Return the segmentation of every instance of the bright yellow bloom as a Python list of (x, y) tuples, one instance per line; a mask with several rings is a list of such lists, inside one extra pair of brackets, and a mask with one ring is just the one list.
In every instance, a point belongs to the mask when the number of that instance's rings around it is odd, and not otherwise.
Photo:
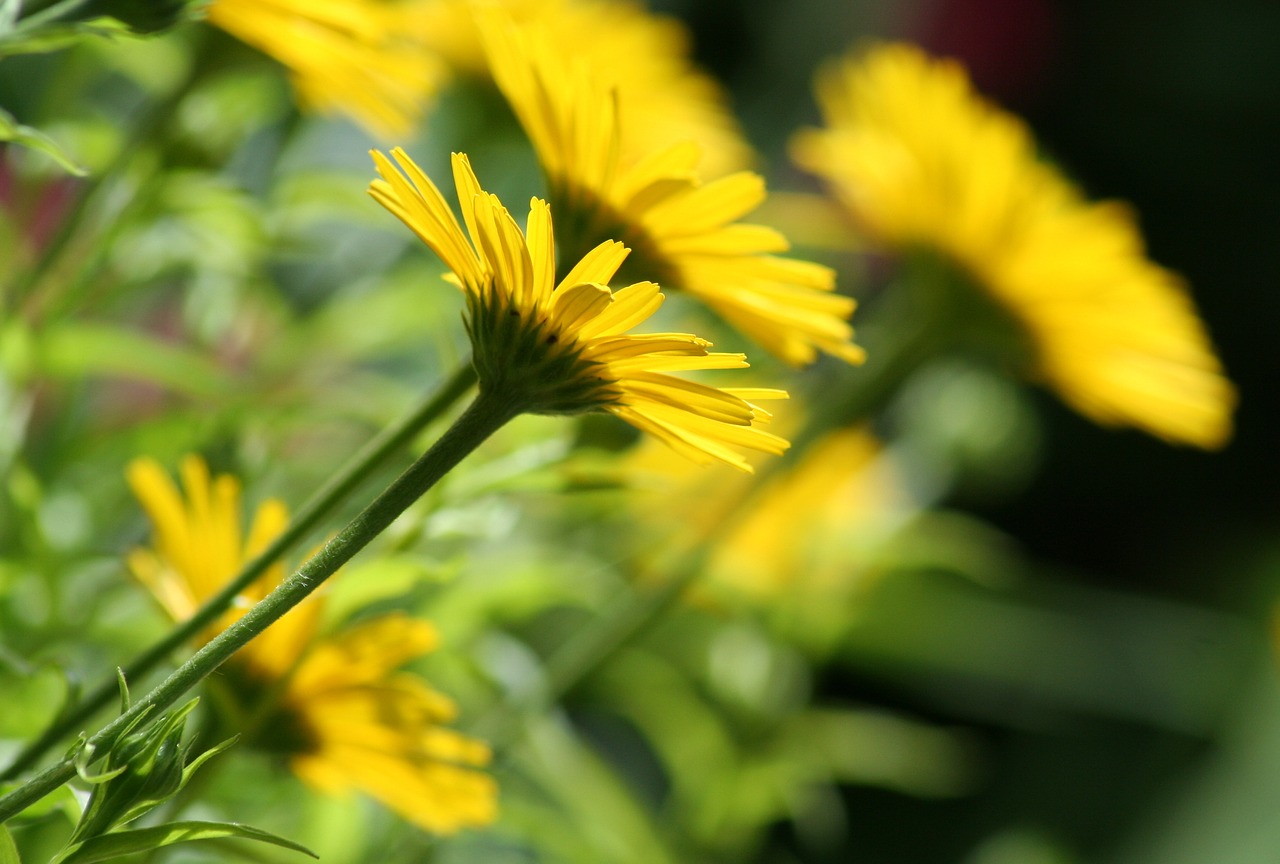
[(699, 462), (724, 461), (746, 471), (752, 470), (735, 447), (777, 454), (786, 450), (787, 442), (758, 428), (770, 416), (749, 400), (786, 397), (784, 392), (767, 390), (724, 390), (672, 376), (668, 372), (744, 368), (745, 355), (709, 353), (710, 343), (691, 334), (671, 333), (636, 335), (628, 332), (655, 312), (664, 300), (656, 284), (642, 281), (614, 292), (607, 286), (630, 251), (618, 241), (603, 241), (576, 263), (557, 285), (555, 245), (550, 207), (543, 200), (532, 198), (525, 236), (498, 199), (482, 189), (465, 155), (453, 154), (454, 179), (467, 230), (465, 234), (437, 187), (402, 150), (392, 151), (400, 169), (379, 151), (372, 154), (382, 179), (372, 182), (369, 193), (407, 226), (442, 259), (466, 295), (469, 328), (481, 387), (499, 387), (533, 413), (579, 413), (593, 409), (612, 413)]
[[(874, 436), (860, 427), (833, 430), (814, 443), (792, 467), (769, 477), (759, 489), (729, 476), (691, 476), (652, 448), (639, 450), (628, 462), (638, 518), (657, 523), (663, 536), (682, 538), (690, 544), (700, 544), (713, 535), (713, 550), (704, 570), (713, 584), (756, 601), (807, 601), (821, 604), (847, 597), (864, 586), (875, 543), (886, 537), (911, 509), (897, 471)], [(718, 534), (722, 522), (730, 528)]]
[(352, 117), (372, 133), (384, 139), (408, 136), (446, 76), (444, 64), (417, 40), (406, 38), (421, 7), (415, 3), (395, 3), (384, 0), (215, 0), (206, 8), (208, 21), (277, 60), (290, 71), (297, 98), (304, 107), (321, 113), (342, 112)]
[[(323, 793), (363, 790), (418, 826), (441, 834), (488, 824), (495, 818), (496, 788), (492, 778), (478, 770), (491, 758), (487, 746), (444, 727), (457, 713), (453, 702), (413, 675), (394, 671), (400, 664), (433, 650), (439, 640), (432, 625), (397, 613), (371, 619), (330, 637), (317, 634), (322, 601), (315, 596), (289, 612), (231, 658), (224, 676), (247, 701), (272, 693), (276, 701), (259, 729), (249, 731), (255, 744), (288, 757), (292, 771)], [(227, 474), (211, 478), (204, 461), (190, 455), (180, 466), (185, 496), (155, 460), (137, 459), (128, 466), (128, 481), (154, 525), (153, 549), (136, 549), (129, 557), (130, 568), (176, 620), (184, 619), (268, 545), (286, 527), (288, 516), (282, 503), (270, 499), (258, 508), (246, 537), (241, 528), (241, 496), (238, 482)], [(206, 642), (277, 585), (286, 574), (278, 563), (241, 596), (242, 602), (201, 637)], [(245, 704), (246, 712), (261, 710), (261, 705)]]
[[(703, 151), (703, 169), (714, 175), (747, 166), (753, 156), (717, 82), (690, 63), (690, 36), (680, 20), (651, 13), (640, 4), (619, 0), (491, 0), (486, 6), (499, 8), (520, 24), (536, 21), (554, 45), (552, 53), (558, 56), (585, 56), (598, 77), (617, 90), (629, 110), (620, 134), (623, 159), (630, 162), (649, 152), (686, 140), (696, 141)], [(475, 20), (475, 0), (437, 0), (415, 19), (422, 40), (444, 57), (451, 66), (479, 76), (491, 74)]]
[(703, 184), (698, 173), (699, 147), (687, 140), (629, 160), (622, 151), (620, 132), (632, 107), (620, 90), (607, 91), (608, 81), (580, 52), (565, 52), (544, 28), (532, 24), (517, 30), (507, 18), (494, 15), (479, 18), (496, 81), (531, 139), (548, 181), (559, 218), (575, 227), (574, 236), (590, 244), (606, 237), (617, 237), (635, 249), (641, 264), (666, 286), (692, 294), (775, 355), (792, 364), (810, 363), (819, 350), (859, 363), (864, 353), (852, 343), (852, 330), (847, 321), (855, 306), (852, 299), (834, 294), (834, 271), (813, 263), (775, 256), (789, 247), (785, 238), (772, 228), (736, 222), (765, 200), (764, 179), (746, 171)]
[(1235, 397), (1180, 278), (1148, 260), (1131, 212), (1116, 202), (1089, 203), (1056, 169), (1037, 158), (1033, 138), (1023, 122), (977, 96), (959, 64), (931, 59), (911, 45), (883, 45), (825, 68), (818, 81), (818, 95), (828, 128), (803, 132), (793, 141), (796, 161), (825, 178), (862, 227), (876, 241), (902, 249), (922, 246), (940, 250), (965, 270), (1022, 327), (1035, 354), (1036, 373), (1076, 409), (1099, 423), (1134, 426), (1171, 441), (1218, 448), (1229, 438)]

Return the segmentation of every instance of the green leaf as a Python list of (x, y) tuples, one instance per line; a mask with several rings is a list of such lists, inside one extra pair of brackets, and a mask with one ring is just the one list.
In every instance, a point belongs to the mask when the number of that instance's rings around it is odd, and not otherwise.
[(98, 376), (133, 378), (151, 382), (193, 396), (208, 396), (227, 391), (231, 385), (228, 376), (216, 363), (184, 346), (165, 342), (147, 334), (101, 323), (68, 321), (52, 325), (39, 335), (38, 368), (47, 375), (72, 378)]
[(21, 864), (21, 860), (15, 844), (7, 828), (0, 824), (0, 864)]
[(183, 821), (146, 828), (115, 832), (97, 836), (71, 846), (56, 858), (52, 864), (87, 864), (186, 842), (231, 838), (247, 839), (271, 844), (302, 853), (314, 858), (319, 857), (303, 846), (265, 831), (236, 823)]
[[(88, 173), (86, 169), (76, 163), (57, 142), (44, 133), (32, 127), (18, 123), (12, 115), (0, 107), (0, 141), (8, 141), (40, 151), (51, 157), (65, 170), (77, 176), (82, 176)], [(0, 45), (0, 57), (5, 53), (4, 45)]]

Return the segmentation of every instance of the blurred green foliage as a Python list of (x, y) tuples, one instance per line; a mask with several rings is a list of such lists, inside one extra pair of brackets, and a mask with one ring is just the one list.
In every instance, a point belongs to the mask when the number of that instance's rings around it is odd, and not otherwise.
[[(1259, 64), (1261, 35), (1278, 33), (1269, 4), (1169, 2), (1156, 11), (1055, 7), (1056, 42), (1038, 91), (1014, 96), (1084, 183), (1134, 198), (1162, 260), (1188, 273), (1245, 399), (1238, 445), (1214, 458), (1097, 430), (971, 355), (944, 358), (913, 375), (877, 422), (918, 506), (874, 551), (875, 580), (849, 604), (782, 595), (762, 604), (692, 596), (570, 682), (553, 680), (568, 644), (645, 594), (641, 563), (660, 540), (638, 530), (613, 458), (628, 436), (587, 423), (526, 416), (513, 423), (408, 513), (332, 585), (328, 624), (402, 607), (436, 622), (445, 646), (413, 667), (461, 704), (461, 728), (494, 741), (502, 816), (492, 830), (433, 840), (364, 800), (321, 798), (261, 754), (233, 751), (209, 766), (198, 797), (177, 798), (163, 818), (243, 819), (314, 848), (324, 861), (962, 862), (968, 864), (1275, 862), (1280, 835), (1271, 811), (1280, 775), (1280, 699), (1267, 629), (1280, 561), (1275, 502), (1269, 335), (1278, 307), (1262, 263), (1280, 220), (1253, 167), (1280, 74), (1231, 74), (1238, 44)], [(298, 116), (278, 68), (198, 24), (139, 39), (173, 24), (174, 5), (92, 3), (38, 34), (17, 32), (8, 2), (0, 25), (0, 156), (0, 762), (45, 727), (82, 682), (97, 682), (166, 631), (164, 615), (126, 573), (123, 556), (146, 539), (146, 523), (122, 480), (125, 463), (144, 453), (170, 465), (191, 451), (243, 479), (249, 498), (301, 502), (360, 446), (466, 358), (460, 301), (436, 262), (366, 197), (369, 139), (348, 122)], [(701, 58), (727, 81), (775, 186), (802, 186), (779, 154), (786, 133), (813, 118), (807, 88), (814, 61), (865, 35), (912, 35), (925, 27), (891, 3), (762, 2), (665, 4), (695, 26)], [(425, 170), (441, 178), (449, 150), (467, 150), (482, 178), (511, 202), (542, 191), (528, 148), (493, 95), (468, 82), (445, 96), (414, 144)], [(75, 825), (78, 799), (66, 791), (12, 829), (27, 864), (54, 856)], [(888, 289), (877, 268), (830, 252), (848, 289), (869, 306)], [(798, 380), (790, 421), (821, 406), (822, 370)], [(243, 860), (244, 848), (214, 844), (166, 855), (165, 861)], [(13, 859), (8, 834), (0, 834), (0, 863)], [(1003, 4), (954, 4), (1002, 15)], [(289, 860), (265, 846), (254, 860)], [(673, 325), (695, 314), (673, 303)]]

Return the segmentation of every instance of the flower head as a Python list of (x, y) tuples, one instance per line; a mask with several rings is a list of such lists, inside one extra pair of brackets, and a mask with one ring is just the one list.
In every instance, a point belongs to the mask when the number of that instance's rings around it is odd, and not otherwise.
[[(254, 744), (287, 757), (294, 773), (322, 792), (365, 791), (420, 827), (443, 834), (489, 823), (494, 819), (496, 788), (492, 779), (478, 769), (490, 760), (487, 746), (443, 726), (457, 715), (453, 703), (416, 676), (395, 671), (398, 666), (433, 649), (438, 640), (432, 625), (397, 613), (373, 618), (330, 637), (318, 635), (319, 598), (313, 598), (293, 609), (233, 657), (226, 676), (243, 700), (276, 699), (260, 728), (249, 733)], [(128, 466), (128, 481), (154, 524), (153, 548), (134, 550), (128, 565), (176, 621), (187, 617), (273, 540), (288, 522), (283, 504), (270, 500), (259, 506), (246, 536), (242, 534), (239, 483), (227, 474), (211, 478), (205, 462), (192, 455), (180, 466), (185, 496), (155, 460), (139, 458)], [(276, 564), (242, 596), (244, 601), (201, 637), (205, 642), (281, 581), (284, 568)], [(262, 710), (261, 704), (248, 704), (245, 709)]]
[[(631, 0), (494, 0), (487, 5), (497, 7), (519, 24), (536, 21), (552, 44), (555, 56), (586, 56), (596, 75), (618, 90), (629, 109), (620, 134), (622, 157), (630, 162), (650, 152), (687, 140), (697, 141), (703, 152), (703, 169), (715, 173), (742, 168), (750, 163), (752, 154), (717, 82), (690, 63), (690, 34), (679, 19), (657, 15)], [(492, 74), (482, 43), (473, 0), (438, 0), (415, 19), (421, 39), (455, 68), (481, 76)]]
[(835, 429), (813, 443), (797, 461), (755, 486), (734, 477), (690, 475), (654, 448), (641, 448), (627, 461), (636, 519), (655, 526), (662, 536), (697, 545), (716, 535), (704, 570), (715, 587), (757, 602), (782, 603), (801, 600), (819, 606), (845, 599), (863, 588), (876, 544), (888, 537), (912, 509), (897, 469), (871, 432), (860, 427)]
[(453, 174), (467, 232), (463, 230), (438, 189), (402, 149), (392, 153), (399, 167), (379, 151), (372, 153), (381, 179), (372, 182), (369, 193), (407, 226), (442, 259), (465, 294), (469, 327), (481, 388), (500, 389), (529, 413), (577, 413), (596, 410), (612, 413), (700, 462), (720, 460), (750, 471), (735, 446), (781, 454), (787, 442), (758, 428), (769, 416), (752, 401), (786, 396), (777, 390), (724, 390), (673, 376), (669, 372), (742, 368), (747, 365), (743, 354), (708, 353), (709, 342), (685, 333), (632, 334), (628, 331), (654, 314), (663, 299), (656, 284), (643, 281), (612, 292), (608, 285), (629, 252), (619, 241), (600, 242), (556, 282), (556, 254), (550, 207), (534, 197), (524, 233), (496, 197), (482, 189), (465, 155), (453, 154)]
[(479, 19), (493, 74), (533, 144), (549, 184), (559, 218), (574, 227), (573, 235), (588, 244), (613, 236), (635, 248), (641, 264), (668, 287), (692, 294), (779, 358), (793, 364), (808, 363), (822, 350), (851, 362), (861, 362), (863, 352), (852, 343), (852, 331), (847, 321), (855, 306), (852, 299), (834, 294), (834, 273), (828, 267), (775, 255), (788, 249), (786, 238), (771, 228), (737, 222), (765, 199), (764, 181), (756, 174), (744, 171), (704, 184), (697, 172), (701, 149), (688, 139), (634, 156), (624, 152), (621, 130), (627, 127), (631, 104), (622, 88), (608, 89), (608, 75), (601, 75), (589, 56), (561, 50), (546, 29), (533, 23), (518, 29), (504, 16), (490, 15)]
[(383, 0), (215, 0), (207, 8), (208, 21), (277, 60), (290, 71), (295, 91), (304, 107), (323, 113), (337, 111), (348, 114), (381, 139), (409, 135), (429, 100), (443, 83), (446, 69), (440, 59), (424, 49), (418, 40), (406, 38), (420, 5), (388, 3)]
[(962, 267), (989, 297), (1019, 324), (1034, 355), (1035, 373), (1080, 412), (1100, 423), (1135, 426), (1171, 441), (1216, 448), (1228, 439), (1235, 396), (1180, 279), (1147, 259), (1130, 210), (1115, 202), (1089, 203), (1057, 170), (1037, 158), (1033, 139), (1025, 124), (975, 94), (963, 69), (953, 62), (933, 60), (911, 45), (883, 45), (825, 68), (818, 81), (818, 94), (828, 129), (802, 132), (793, 142), (796, 161), (825, 178), (862, 228), (876, 241), (901, 249), (922, 246), (938, 250)]

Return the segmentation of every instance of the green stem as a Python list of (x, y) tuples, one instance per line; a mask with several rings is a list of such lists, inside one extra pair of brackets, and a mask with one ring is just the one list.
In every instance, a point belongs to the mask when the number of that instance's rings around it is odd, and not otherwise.
[[(423, 455), (302, 566), (236, 622), (205, 645), (160, 684), (86, 742), (92, 760), (107, 752), (129, 724), (146, 712), (160, 713), (237, 651), (309, 595), (483, 441), (523, 410), (523, 405), (504, 394), (481, 390), (476, 399), (427, 453)], [(76, 772), (72, 761), (64, 758), (0, 800), (0, 824), (71, 779)]]
[[(176, 650), (193, 639), (227, 609), (236, 598), (290, 548), (296, 544), (368, 477), (369, 473), (410, 442), (415, 435), (446, 412), (474, 385), (476, 378), (473, 365), (468, 360), (458, 368), (433, 395), (399, 423), (385, 429), (373, 439), (303, 505), (280, 535), (216, 594), (211, 597), (191, 616), (124, 668), (126, 680), (135, 681), (155, 667)], [(117, 695), (117, 679), (113, 676), (61, 714), (53, 724), (22, 750), (0, 774), (0, 780), (12, 779), (30, 767), (50, 748), (75, 730), (97, 711), (111, 703)]]

